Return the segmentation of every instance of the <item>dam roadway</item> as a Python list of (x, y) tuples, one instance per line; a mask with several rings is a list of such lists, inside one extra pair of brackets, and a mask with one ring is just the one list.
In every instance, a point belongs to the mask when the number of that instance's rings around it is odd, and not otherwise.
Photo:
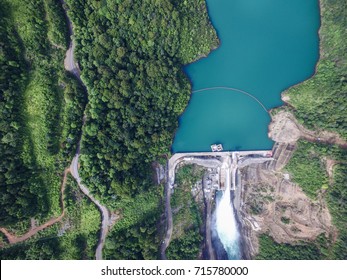
[[(165, 204), (166, 226), (166, 231), (165, 236), (161, 244), (160, 255), (161, 253), (161, 259), (166, 259), (166, 255), (165, 252), (171, 241), (173, 226), (173, 221), (171, 205), (171, 194), (174, 187), (176, 167), (180, 163), (196, 164), (208, 168), (220, 168), (221, 172), (220, 177), (225, 179), (220, 181), (220, 189), (225, 190), (229, 185), (231, 190), (237, 191), (236, 200), (239, 200), (236, 204), (236, 211), (239, 211), (238, 206), (240, 205), (239, 198), (242, 190), (237, 190), (237, 185), (241, 187), (241, 184), (236, 182), (240, 181), (237, 177), (239, 169), (247, 166), (251, 164), (259, 164), (268, 161), (272, 161), (272, 150), (260, 150), (258, 151), (236, 151), (214, 152), (198, 152), (176, 153), (167, 161), (167, 175), (164, 193), (165, 193)], [(206, 241), (210, 243), (211, 239)]]

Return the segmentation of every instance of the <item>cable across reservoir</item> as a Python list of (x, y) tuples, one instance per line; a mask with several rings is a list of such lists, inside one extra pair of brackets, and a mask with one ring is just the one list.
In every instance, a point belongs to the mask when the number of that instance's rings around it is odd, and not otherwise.
[(200, 89), (192, 91), (192, 93), (203, 92), (203, 91), (214, 90), (222, 89), (226, 90), (233, 91), (246, 95), (252, 98), (268, 113), (269, 113), (266, 107), (261, 102), (261, 101), (256, 98), (256, 97), (249, 93), (243, 90), (235, 88), (222, 86), (218, 86), (216, 87), (212, 87)]

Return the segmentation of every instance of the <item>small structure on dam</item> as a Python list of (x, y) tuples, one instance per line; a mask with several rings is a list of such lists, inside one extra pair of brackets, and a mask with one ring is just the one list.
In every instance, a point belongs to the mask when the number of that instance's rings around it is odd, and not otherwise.
[(212, 152), (219, 152), (223, 151), (223, 147), (222, 144), (212, 144), (211, 147)]

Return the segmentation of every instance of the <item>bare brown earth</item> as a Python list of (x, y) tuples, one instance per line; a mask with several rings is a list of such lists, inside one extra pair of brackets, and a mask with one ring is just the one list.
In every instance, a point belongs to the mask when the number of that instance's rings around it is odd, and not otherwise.
[[(25, 241), (44, 229), (56, 223), (61, 221), (65, 214), (64, 196), (63, 198), (68, 173), (71, 171), (68, 167), (64, 172), (63, 180), (61, 186), (61, 192), (60, 201), (62, 212), (60, 216), (51, 219), (45, 223), (39, 226), (36, 226), (35, 220), (31, 220), (31, 228), (28, 232), (21, 236), (18, 236), (9, 232), (10, 231), (5, 228), (0, 228), (0, 232), (1, 232), (5, 235), (7, 239), (10, 244), (14, 244)], [(3, 247), (4, 244), (0, 244), (0, 247)]]
[[(294, 244), (299, 241), (311, 241), (321, 234), (336, 236), (336, 230), (332, 223), (331, 217), (326, 204), (323, 198), (323, 194), (315, 201), (308, 198), (299, 186), (290, 180), (290, 176), (283, 169), (292, 156), (296, 148), (296, 144), (299, 139), (304, 139), (311, 142), (333, 144), (340, 146), (342, 148), (347, 148), (347, 142), (336, 134), (324, 131), (312, 131), (305, 128), (299, 124), (290, 112), (282, 111), (274, 116), (269, 127), (269, 137), (276, 141), (273, 151), (274, 161), (258, 165), (251, 165), (241, 170), (242, 174), (243, 189), (242, 198), (243, 202), (242, 211), (248, 219), (252, 219), (258, 227), (256, 231), (247, 223), (244, 231), (249, 244), (250, 254), (253, 256), (257, 254), (259, 248), (257, 236), (262, 233), (266, 233), (272, 236), (276, 242), (282, 243), (282, 242)], [(330, 159), (325, 159), (326, 165), (326, 171), (329, 176), (330, 180), (333, 180), (333, 168), (336, 162)]]
[(342, 148), (347, 149), (347, 141), (343, 140), (338, 134), (331, 132), (323, 131), (325, 130), (315, 131), (309, 130), (297, 122), (297, 121), (291, 112), (282, 111), (272, 117), (272, 121), (269, 127), (269, 137), (275, 141), (279, 143), (294, 143), (300, 138), (304, 139), (311, 142), (316, 142), (328, 144), (333, 144), (337, 145)]
[(261, 165), (256, 166), (249, 166), (244, 172), (244, 180), (247, 190), (244, 194), (244, 211), (248, 213), (254, 213), (250, 216), (256, 221), (261, 229), (251, 236), (252, 244), (255, 249), (255, 254), (258, 250), (257, 235), (263, 233), (270, 234), (276, 242), (294, 243), (300, 240), (307, 241), (313, 240), (322, 233), (335, 235), (335, 230), (332, 225), (331, 218), (327, 207), (323, 200), (313, 201), (306, 196), (298, 185), (290, 181), (288, 174), (284, 174), (280, 171), (268, 170)]

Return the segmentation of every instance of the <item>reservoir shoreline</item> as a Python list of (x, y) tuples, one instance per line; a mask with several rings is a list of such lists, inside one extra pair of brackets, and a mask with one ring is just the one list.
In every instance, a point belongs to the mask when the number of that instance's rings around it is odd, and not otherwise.
[(322, 40), (321, 30), (322, 24), (322, 17), (324, 8), (323, 4), (321, 0), (316, 0), (318, 1), (319, 15), (319, 26), (317, 31), (318, 35), (318, 42), (319, 46), (318, 57), (317, 61), (315, 65), (313, 74), (309, 77), (308, 78), (285, 89), (281, 92), (281, 99), (283, 103), (282, 105), (269, 109), (269, 111), (272, 120), (272, 116), (271, 111), (275, 109), (287, 106), (294, 107), (290, 104), (289, 99), (290, 98), (286, 95), (289, 90), (313, 78), (317, 74), (318, 70), (318, 66), (321, 59), (322, 58), (323, 50), (321, 42)]
[[(274, 144), (267, 135), (268, 126), (272, 118), (265, 115), (256, 106), (250, 98), (235, 96), (223, 90), (194, 93), (196, 90), (213, 87), (231, 87), (248, 92), (266, 106), (268, 113), (271, 109), (285, 105), (282, 96), (283, 92), (315, 75), (320, 46), (318, 36), (318, 32), (320, 28), (320, 2), (311, 0), (304, 4), (297, 0), (284, 6), (276, 1), (270, 1), (266, 7), (257, 1), (249, 0), (241, 3), (233, 1), (218, 1), (214, 2), (207, 0), (206, 5), (210, 23), (216, 31), (219, 41), (217, 49), (212, 48), (207, 59), (198, 57), (196, 62), (186, 65), (183, 70), (185, 75), (190, 83), (192, 92), (187, 106), (183, 111), (179, 119), (179, 125), (175, 132), (175, 138), (171, 148), (172, 153), (208, 151), (211, 144), (218, 142), (223, 144), (226, 151), (239, 151), (271, 149)], [(275, 20), (279, 21), (279, 27), (274, 27), (266, 25)], [(261, 19), (254, 19), (253, 12), (258, 13)], [(255, 28), (247, 37), (243, 35), (249, 33), (247, 28)], [(255, 40), (259, 40), (259, 46), (251, 45)], [(267, 31), (261, 26), (264, 21)], [(274, 15), (278, 9), (281, 15)], [(253, 16), (248, 20), (249, 12)], [(282, 32), (278, 38), (276, 32)], [(240, 34), (244, 37), (239, 38)]]

